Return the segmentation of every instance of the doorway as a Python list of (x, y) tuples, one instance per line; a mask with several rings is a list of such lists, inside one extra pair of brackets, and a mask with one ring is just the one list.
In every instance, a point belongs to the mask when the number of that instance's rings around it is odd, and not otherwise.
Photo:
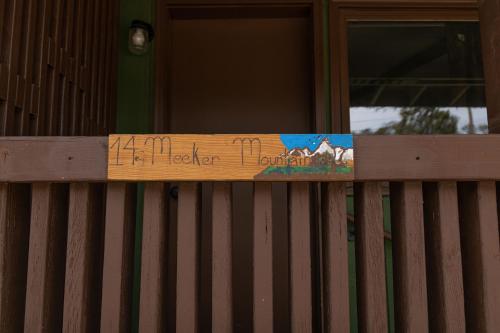
[[(207, 6), (165, 7), (158, 9), (156, 68), (156, 104), (154, 126), (156, 132), (183, 133), (311, 133), (317, 129), (315, 124), (322, 119), (317, 99), (321, 94), (321, 79), (318, 75), (317, 42), (315, 35), (315, 11), (312, 5), (284, 5), (232, 6)], [(254, 187), (252, 183), (233, 183), (232, 188), (233, 251), (234, 329), (239, 332), (251, 332), (253, 300), (252, 291), (252, 259)], [(289, 331), (288, 198), (288, 187), (286, 183), (273, 183), (272, 188), (274, 303), (275, 331)], [(211, 204), (212, 184), (204, 183), (201, 187), (200, 246), (200, 327), (211, 327)], [(176, 185), (170, 190), (169, 247), (169, 292), (175, 293), (176, 223)], [(175, 328), (175, 299), (169, 296), (168, 313), (169, 330)]]

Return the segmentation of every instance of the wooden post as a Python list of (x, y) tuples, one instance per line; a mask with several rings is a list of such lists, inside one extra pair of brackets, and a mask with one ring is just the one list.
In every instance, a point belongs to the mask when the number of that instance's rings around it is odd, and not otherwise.
[(273, 268), (272, 225), (272, 190), (271, 183), (261, 183), (255, 184), (254, 193), (254, 226), (253, 249), (253, 276), (254, 288), (253, 313), (254, 331), (263, 332), (272, 332), (274, 321), (273, 304), (274, 300), (273, 281)]
[(233, 308), (232, 267), (232, 228), (231, 205), (231, 183), (216, 183), (213, 188), (212, 231), (212, 332), (232, 332), (233, 328)]
[(460, 238), (458, 204), (457, 195), (457, 182), (440, 182), (438, 183), (425, 183), (424, 189), (425, 235), (428, 284), (429, 329), (434, 332), (465, 332), (466, 328), (465, 319), (462, 263)]
[(349, 283), (348, 260), (348, 234), (346, 192), (346, 183), (333, 182), (325, 184), (323, 196), (323, 249), (324, 290), (325, 332), (350, 332), (349, 305)]
[(165, 290), (165, 276), (166, 276), (164, 259), (166, 246), (167, 234), (166, 222), (165, 183), (147, 183), (145, 187), (144, 202), (142, 246), (141, 271), (141, 279), (139, 321), (139, 331), (144, 332), (163, 332), (165, 322), (164, 318)]
[(30, 185), (18, 184), (0, 184), (0, 332), (19, 332), (23, 330), (23, 325), (25, 302), (27, 262), (29, 237), (30, 201)]
[(427, 292), (424, 229), (422, 186), (421, 182), (405, 182), (403, 183), (391, 183), (390, 188), (392, 229), (393, 239), (394, 272), (395, 300), (396, 330), (407, 332), (428, 332)]
[(133, 264), (136, 209), (136, 184), (128, 183), (109, 183), (107, 189), (106, 215), (105, 230), (102, 294), (101, 319), (101, 332), (129, 332), (131, 323)]
[(100, 284), (102, 261), (101, 240), (103, 217), (102, 205), (104, 201), (100, 185), (85, 183), (72, 183), (70, 187), (68, 222), (68, 230), (63, 317), (63, 331), (67, 332), (72, 331), (97, 331), (99, 327), (99, 314)]
[(464, 277), (465, 308), (467, 331), (476, 332), (496, 332), (500, 326), (500, 318), (499, 314), (500, 304), (500, 264), (499, 233), (495, 182), (479, 182), (475, 183), (461, 183), (459, 189), (460, 227)]
[(290, 297), (291, 319), (291, 328), (292, 332), (312, 332), (313, 328), (312, 315), (312, 279), (311, 245), (310, 188), (309, 183), (303, 182), (296, 182), (290, 184), (289, 191), (289, 216), (290, 276)]
[(388, 328), (387, 313), (386, 279), (385, 268), (384, 237), (382, 192), (380, 183), (374, 182), (368, 182), (364, 183), (355, 183), (354, 195), (355, 203), (356, 249), (357, 292), (358, 304), (358, 313), (360, 326), (359, 328), (360, 332), (386, 332)]
[(177, 238), (177, 264), (176, 315), (176, 332), (195, 333), (199, 327), (199, 273), (200, 269), (199, 264), (200, 255), (199, 251), (200, 231), (199, 219), (200, 193), (199, 183), (181, 183), (179, 187)]
[(64, 184), (38, 183), (32, 186), (32, 203), (30, 233), (26, 301), (26, 310), (24, 320), (24, 332), (47, 332), (61, 331), (61, 324), (64, 292), (65, 266), (67, 231), (68, 205), (68, 186)]

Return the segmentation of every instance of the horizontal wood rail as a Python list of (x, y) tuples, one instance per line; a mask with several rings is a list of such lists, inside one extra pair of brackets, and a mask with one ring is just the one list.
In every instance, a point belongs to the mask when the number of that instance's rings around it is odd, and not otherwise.
[[(354, 136), (355, 181), (382, 180), (391, 181), (400, 180), (408, 181), (413, 180), (493, 180), (500, 179), (500, 135), (483, 135), (461, 136), (452, 135), (448, 136)], [(0, 182), (37, 182), (41, 181), (62, 182), (73, 182), (80, 181), (101, 182), (107, 180), (107, 137), (2, 137), (0, 141)]]

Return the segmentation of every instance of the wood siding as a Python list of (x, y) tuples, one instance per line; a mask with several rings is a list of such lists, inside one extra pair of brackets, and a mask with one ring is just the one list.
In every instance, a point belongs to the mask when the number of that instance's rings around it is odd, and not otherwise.
[(1, 0), (0, 5), (0, 136), (27, 135), (104, 135), (114, 128), (116, 89), (116, 73), (118, 22), (118, 0), (101, 1), (97, 0)]

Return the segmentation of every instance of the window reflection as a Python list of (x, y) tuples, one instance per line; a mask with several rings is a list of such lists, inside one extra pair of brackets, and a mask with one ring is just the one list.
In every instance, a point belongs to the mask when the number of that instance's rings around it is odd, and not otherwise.
[(487, 134), (487, 114), (485, 104), (483, 70), (480, 49), (480, 38), (478, 24), (467, 22), (428, 22), (418, 23), (376, 22), (365, 23), (355, 22), (349, 24), (350, 118), (351, 131), (355, 133), (374, 134)]

